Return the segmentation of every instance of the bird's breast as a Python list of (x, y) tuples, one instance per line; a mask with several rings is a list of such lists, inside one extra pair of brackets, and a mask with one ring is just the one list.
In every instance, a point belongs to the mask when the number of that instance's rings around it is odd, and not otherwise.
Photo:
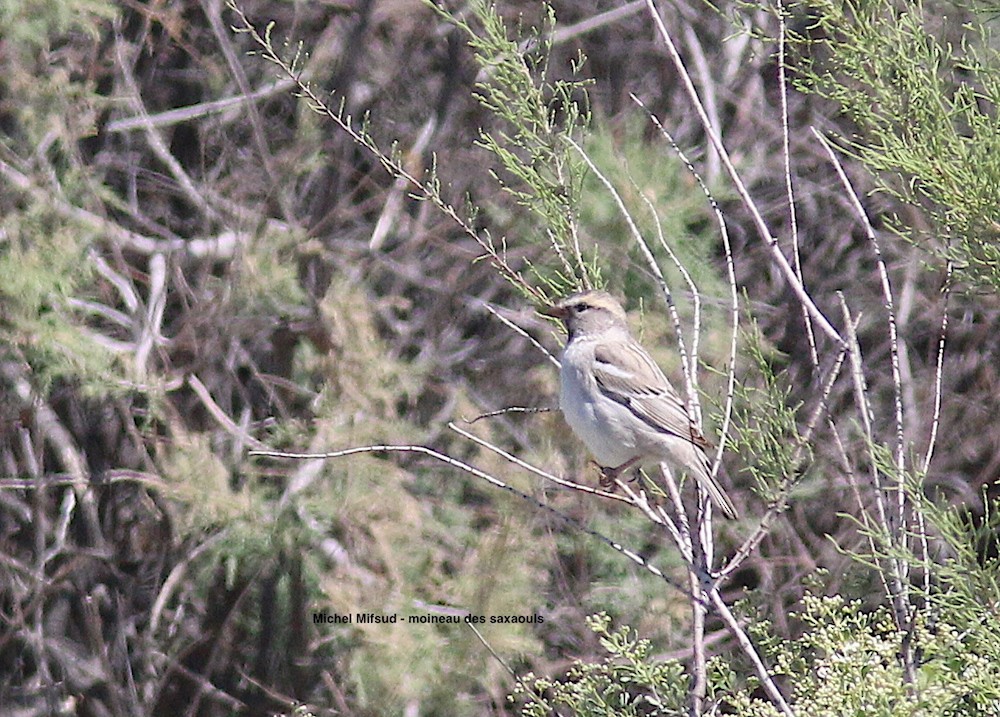
[(583, 441), (599, 464), (606, 467), (615, 467), (625, 463), (636, 455), (634, 438), (615, 414), (623, 408), (600, 394), (592, 373), (585, 368), (581, 368), (571, 355), (564, 355), (561, 371), (560, 408), (567, 422), (579, 439)]

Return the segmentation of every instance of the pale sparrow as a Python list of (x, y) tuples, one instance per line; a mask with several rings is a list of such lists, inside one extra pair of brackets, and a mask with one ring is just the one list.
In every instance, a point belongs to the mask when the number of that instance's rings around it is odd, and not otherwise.
[(568, 340), (561, 359), (560, 407), (568, 424), (589, 449), (602, 469), (605, 480), (612, 481), (629, 466), (664, 461), (696, 478), (726, 517), (735, 519), (739, 516), (732, 502), (712, 476), (705, 448), (708, 444), (692, 421), (682, 400), (655, 362), (630, 334), (623, 308), (611, 295), (601, 291), (585, 291), (570, 296), (553, 306), (543, 309), (540, 313), (563, 320), (568, 333)]

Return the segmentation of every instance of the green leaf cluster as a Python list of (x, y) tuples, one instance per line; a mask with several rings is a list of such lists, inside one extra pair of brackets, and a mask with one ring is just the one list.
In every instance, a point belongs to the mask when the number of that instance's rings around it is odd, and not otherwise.
[(588, 618), (588, 626), (598, 636), (600, 644), (608, 655), (599, 663), (577, 662), (564, 679), (559, 681), (528, 675), (519, 682), (512, 699), (522, 702), (522, 713), (528, 717), (547, 717), (553, 714), (573, 714), (582, 717), (630, 717), (649, 714), (672, 715), (685, 714), (687, 683), (682, 663), (675, 660), (662, 661), (651, 658), (651, 642), (640, 638), (627, 626), (612, 630), (610, 618), (605, 612)]
[[(493, 4), (483, 0), (475, 0), (468, 5), (475, 24), (433, 5), (442, 15), (465, 32), (480, 69), (476, 95), (481, 105), (498, 121), (499, 127), (481, 130), (479, 144), (497, 159), (500, 170), (490, 170), (499, 185), (521, 206), (528, 210), (559, 260), (551, 267), (533, 266), (530, 273), (553, 293), (560, 296), (582, 286), (599, 286), (601, 282), (595, 254), (588, 256), (581, 246), (577, 216), (585, 173), (585, 164), (573, 148), (574, 136), (590, 124), (590, 115), (586, 104), (585, 81), (551, 78), (548, 63), (555, 20), (553, 9), (546, 5), (540, 28), (522, 29), (520, 41), (509, 37), (507, 25)], [(579, 54), (573, 66), (574, 75), (585, 60)]]
[(791, 388), (777, 366), (778, 357), (767, 346), (755, 320), (750, 316), (741, 344), (745, 358), (749, 361), (749, 370), (736, 385), (732, 429), (728, 438), (728, 446), (743, 457), (746, 471), (754, 480), (759, 494), (769, 503), (775, 501), (800, 477), (801, 465), (808, 461), (808, 446), (802, 442), (799, 432), (797, 416), (799, 407), (790, 400)]
[(1000, 58), (989, 25), (954, 4), (887, 0), (805, 0), (792, 7), (794, 15), (809, 19), (808, 31), (792, 36), (802, 58), (795, 69), (800, 88), (833, 100), (858, 128), (855, 135), (844, 138), (845, 148), (875, 173), (882, 191), (926, 211), (936, 226), (926, 233), (912, 229), (913, 222), (897, 222), (897, 230), (930, 251), (955, 262), (956, 268), (972, 282), (1000, 289), (1000, 115)]
[[(909, 717), (913, 716), (972, 717), (995, 715), (1000, 699), (1000, 646), (996, 637), (998, 624), (996, 610), (980, 604), (973, 615), (971, 604), (963, 606), (964, 617), (947, 609), (950, 598), (940, 594), (931, 602), (940, 608), (917, 614), (910, 636), (897, 629), (888, 607), (866, 608), (863, 601), (808, 593), (802, 600), (802, 609), (795, 615), (803, 631), (796, 640), (774, 639), (769, 622), (757, 619), (750, 624), (751, 633), (766, 656), (772, 674), (781, 680), (793, 713), (813, 717)], [(651, 656), (650, 645), (627, 626), (611, 631), (609, 616), (602, 613), (587, 620), (607, 655), (601, 662), (577, 663), (561, 681), (525, 675), (511, 698), (521, 703), (521, 713), (529, 717), (562, 714), (585, 716), (609, 715), (686, 714), (687, 679), (683, 665), (675, 660), (657, 660)], [(724, 704), (727, 713), (748, 717), (777, 717), (781, 711), (757, 693), (758, 681), (735, 662), (715, 656), (709, 666), (709, 697)], [(916, 684), (908, 684), (900, 657), (905, 639), (917, 644)]]
[(45, 212), (30, 211), (23, 213), (11, 213), (0, 222), (0, 304), (4, 305), (0, 319), (0, 351), (31, 366), (34, 388), (45, 394), (55, 381), (77, 381), (87, 393), (100, 394), (115, 390), (115, 385), (109, 380), (115, 371), (115, 357), (98, 344), (85, 330), (78, 305), (72, 301), (89, 287), (90, 272), (85, 256), (85, 242), (78, 232), (61, 224)]
[[(860, 600), (850, 601), (840, 596), (823, 597), (807, 593), (797, 616), (804, 627), (803, 635), (794, 641), (774, 641), (767, 644), (775, 673), (781, 676), (792, 693), (790, 705), (796, 713), (818, 717), (845, 717), (862, 714), (871, 717), (899, 717), (916, 715), (967, 716), (994, 715), (1000, 696), (1000, 663), (996, 652), (986, 649), (942, 615), (930, 619), (931, 612), (917, 615), (910, 637), (897, 629), (888, 608), (866, 609)], [(746, 689), (732, 695), (730, 702), (737, 714), (759, 716), (780, 714), (770, 703), (756, 698)], [(908, 684), (900, 657), (903, 639), (911, 639), (918, 647), (917, 684)], [(767, 631), (767, 623), (756, 623), (753, 632)]]

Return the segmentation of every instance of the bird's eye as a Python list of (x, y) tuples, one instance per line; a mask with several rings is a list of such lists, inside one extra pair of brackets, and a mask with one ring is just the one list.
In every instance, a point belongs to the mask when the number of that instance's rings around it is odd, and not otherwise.
[(589, 309), (591, 307), (585, 303), (579, 303), (581, 304), (576, 304), (573, 308), (576, 313), (581, 313)]

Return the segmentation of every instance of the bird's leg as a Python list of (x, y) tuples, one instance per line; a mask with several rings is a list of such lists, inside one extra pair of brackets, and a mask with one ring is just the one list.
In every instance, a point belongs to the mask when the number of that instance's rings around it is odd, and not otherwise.
[(640, 459), (636, 456), (617, 467), (600, 467), (601, 472), (600, 485), (605, 488), (611, 487), (623, 472), (632, 466)]

